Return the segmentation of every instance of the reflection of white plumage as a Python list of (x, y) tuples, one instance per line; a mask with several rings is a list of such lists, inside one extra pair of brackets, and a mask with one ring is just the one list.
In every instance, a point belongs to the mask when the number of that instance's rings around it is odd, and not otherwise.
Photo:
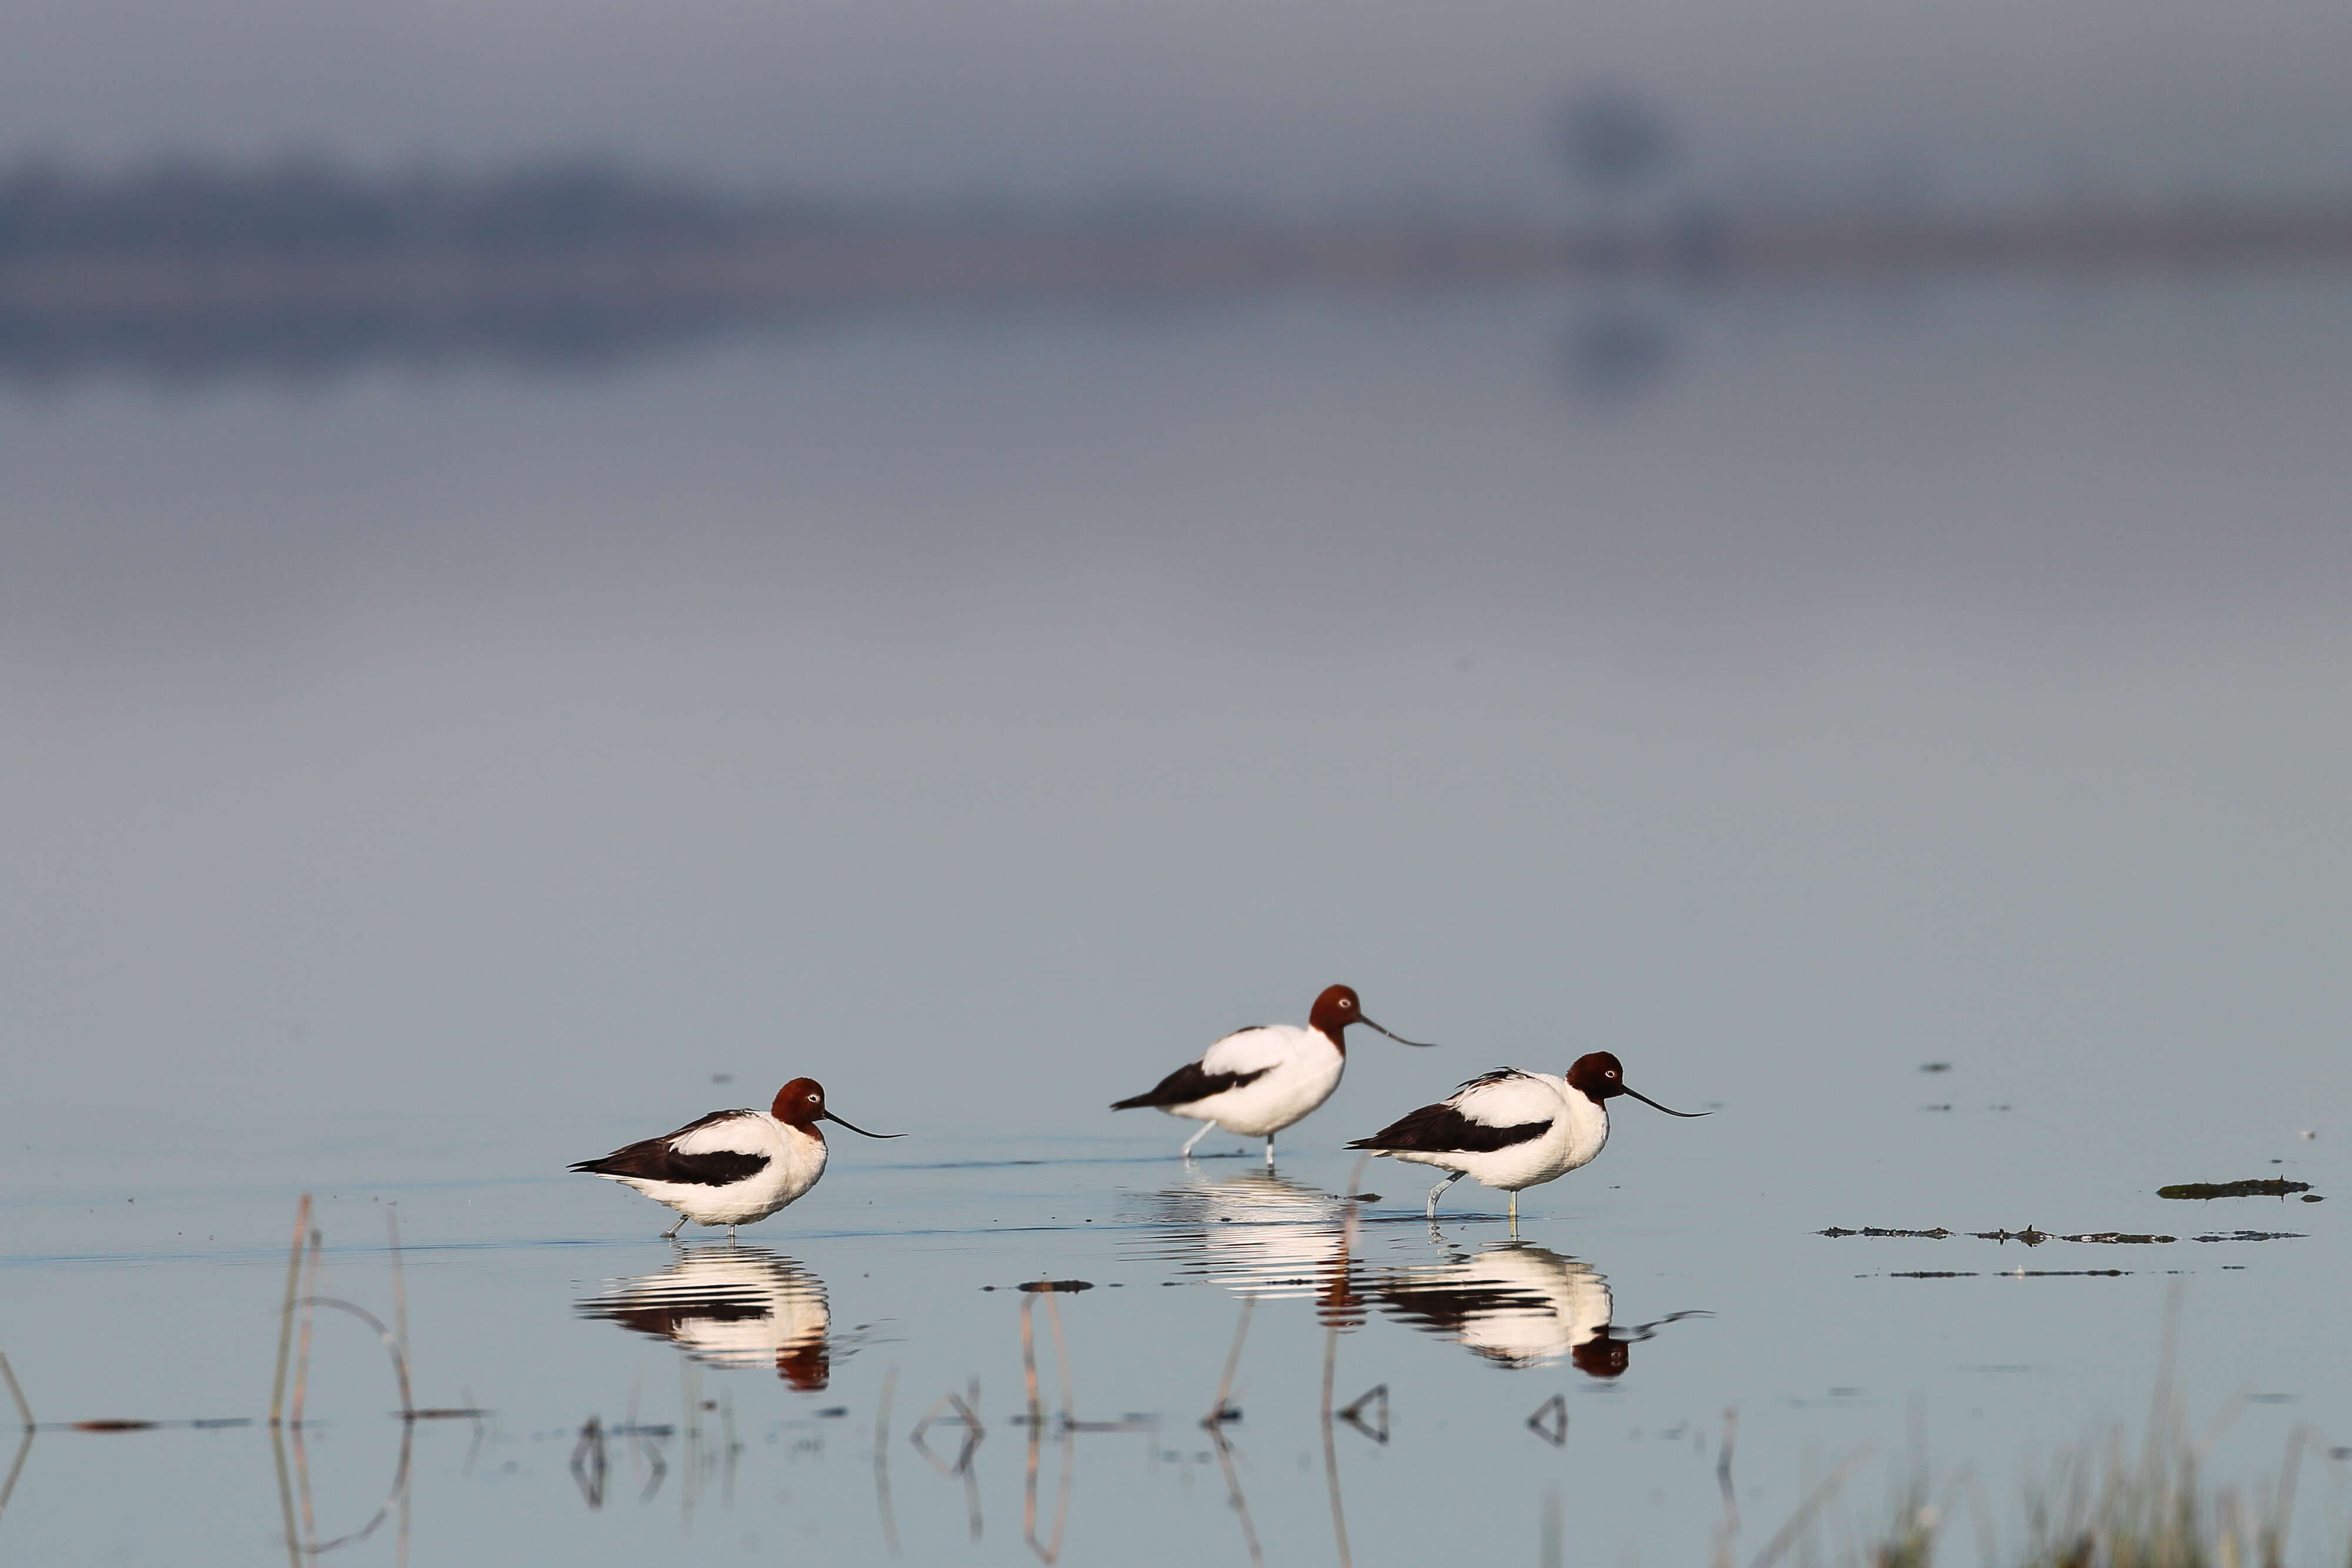
[(1582, 1261), (1532, 1245), (1507, 1244), (1443, 1264), (1384, 1271), (1372, 1281), (1372, 1291), (1391, 1313), (1453, 1338), (1480, 1355), (1516, 1368), (1546, 1364), (1574, 1354), (1578, 1364), (1596, 1375), (1612, 1376), (1622, 1368), (1622, 1354), (1613, 1371), (1585, 1363), (1607, 1358), (1586, 1349), (1605, 1339), (1613, 1302), (1605, 1277)]
[(1234, 1031), (1213, 1043), (1199, 1060), (1176, 1070), (1149, 1092), (1113, 1103), (1112, 1110), (1149, 1107), (1204, 1124), (1180, 1151), (1187, 1157), (1213, 1128), (1265, 1139), (1265, 1161), (1274, 1164), (1274, 1134), (1299, 1121), (1324, 1103), (1337, 1088), (1345, 1066), (1345, 1030), (1359, 1022), (1411, 1046), (1363, 1015), (1355, 991), (1343, 985), (1327, 988), (1313, 1003), (1307, 1026), (1266, 1025)]
[(611, 1282), (612, 1289), (577, 1303), (582, 1316), (606, 1320), (675, 1343), (697, 1360), (724, 1367), (775, 1367), (780, 1376), (799, 1390), (823, 1389), (829, 1376), (829, 1307), (824, 1282), (795, 1261), (755, 1247), (684, 1249), (677, 1262), (659, 1273)]
[(1267, 1297), (1300, 1297), (1325, 1291), (1335, 1270), (1345, 1273), (1344, 1223), (1351, 1203), (1337, 1195), (1268, 1172), (1183, 1185), (1151, 1195), (1150, 1210), (1137, 1217), (1155, 1228), (1140, 1233), (1139, 1250), (1144, 1257), (1172, 1260), (1237, 1293)]

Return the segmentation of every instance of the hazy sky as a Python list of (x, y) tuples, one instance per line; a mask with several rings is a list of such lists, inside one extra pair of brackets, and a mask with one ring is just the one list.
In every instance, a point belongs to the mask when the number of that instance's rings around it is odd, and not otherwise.
[(2352, 172), (2352, 10), (2333, 0), (2270, 0), (2225, 7), (2179, 0), (1993, 0), (1957, 6), (1852, 0), (1480, 0), (1443, 7), (1381, 0), (1174, 0), (1149, 6), (1075, 0), (683, 1), (656, 7), (608, 0), (430, 0), (398, 7), (335, 0), (20, 0), (11, 9), (0, 73), (0, 148), (40, 147), (104, 160), (182, 145), (240, 152), (313, 145), (367, 159), (429, 152), (465, 161), (592, 146), (730, 177), (933, 195), (1001, 191), (1049, 195), (1135, 187), (1253, 195), (1297, 204), (1435, 194), (1467, 202), (1542, 203), (1557, 196), (1542, 139), (1547, 115), (1568, 86), (1612, 81), (1653, 93), (1683, 130), (1694, 175), (1708, 183), (1768, 180), (1848, 192), (1927, 171), (1945, 195), (2099, 183), (2167, 193), (2192, 184), (2343, 183)]

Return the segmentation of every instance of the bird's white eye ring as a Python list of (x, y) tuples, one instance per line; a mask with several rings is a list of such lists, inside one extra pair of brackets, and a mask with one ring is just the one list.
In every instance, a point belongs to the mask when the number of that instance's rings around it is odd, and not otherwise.
[(819, 1094), (812, 1093), (805, 1098), (811, 1103), (816, 1103), (820, 1098)]

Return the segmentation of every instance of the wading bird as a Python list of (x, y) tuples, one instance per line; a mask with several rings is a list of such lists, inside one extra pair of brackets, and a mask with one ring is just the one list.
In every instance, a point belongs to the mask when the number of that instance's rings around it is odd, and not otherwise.
[(1371, 1137), (1353, 1141), (1347, 1146), (1408, 1162), (1428, 1165), (1452, 1172), (1429, 1191), (1426, 1213), (1433, 1221), (1439, 1196), (1464, 1175), (1511, 1194), (1510, 1218), (1515, 1226), (1517, 1192), (1556, 1178), (1595, 1159), (1610, 1135), (1606, 1100), (1626, 1093), (1672, 1116), (1695, 1117), (1712, 1113), (1673, 1112), (1624, 1085), (1620, 1060), (1606, 1051), (1580, 1057), (1564, 1077), (1504, 1068), (1471, 1080), (1445, 1101), (1413, 1111)]
[(816, 1185), (826, 1165), (828, 1150), (818, 1121), (831, 1121), (869, 1138), (896, 1138), (856, 1127), (826, 1110), (823, 1087), (815, 1081), (803, 1077), (790, 1081), (779, 1091), (768, 1113), (748, 1108), (713, 1112), (667, 1134), (629, 1145), (604, 1156), (572, 1165), (570, 1171), (611, 1178), (678, 1211), (680, 1218), (662, 1238), (674, 1240), (688, 1219), (707, 1226), (727, 1225), (732, 1241), (736, 1226), (762, 1220), (802, 1197)]
[(1213, 1127), (1244, 1136), (1264, 1136), (1266, 1165), (1274, 1163), (1274, 1134), (1304, 1118), (1325, 1102), (1338, 1086), (1345, 1065), (1345, 1029), (1360, 1022), (1404, 1045), (1420, 1047), (1428, 1044), (1401, 1039), (1363, 1016), (1357, 994), (1347, 985), (1334, 985), (1317, 997), (1307, 1026), (1264, 1025), (1230, 1033), (1212, 1044), (1198, 1061), (1176, 1070), (1148, 1092), (1115, 1103), (1111, 1110), (1149, 1107), (1205, 1124), (1179, 1151), (1186, 1158)]

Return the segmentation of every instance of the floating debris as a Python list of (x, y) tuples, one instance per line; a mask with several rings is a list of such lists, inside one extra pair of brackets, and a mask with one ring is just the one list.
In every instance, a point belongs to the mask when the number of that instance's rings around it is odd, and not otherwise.
[(2324, 1196), (2314, 1193), (2303, 1195), (2301, 1201), (2307, 1203), (2315, 1203), (2325, 1201)]
[(1092, 1282), (1081, 1280), (1044, 1280), (1021, 1283), (1017, 1288), (1021, 1291), (1037, 1293), (1070, 1293), (1096, 1288)]
[(2252, 1241), (2284, 1239), (2305, 1239), (2304, 1233), (2267, 1232), (2242, 1229), (2235, 1231), (2197, 1236), (2191, 1239), (2199, 1242)]
[(1975, 1271), (1919, 1270), (1889, 1272), (1884, 1278), (1921, 1279), (1992, 1278), (2008, 1279), (2100, 1277), (2105, 1278), (2127, 1277), (2136, 1271), (2117, 1269), (2099, 1269), (2071, 1270), (2019, 1270), (2000, 1271), (1989, 1275)]
[(1895, 1229), (1875, 1228), (1850, 1228), (1833, 1227), (1816, 1233), (1827, 1237), (1864, 1236), (1880, 1238), (1946, 1239), (1956, 1233), (1941, 1227), (1931, 1229)]
[(2158, 1189), (2157, 1196), (2168, 1199), (2202, 1199), (2251, 1196), (2284, 1196), (2309, 1191), (2311, 1184), (2279, 1178), (2252, 1178), (2223, 1183), (2188, 1183), (2167, 1186)]
[(2133, 1271), (2116, 1269), (2074, 1270), (2018, 1270), (2003, 1277), (2028, 1278), (2093, 1277), (2126, 1277)]
[(1920, 1064), (1919, 1071), (1925, 1073), (1940, 1073), (1951, 1071), (1952, 1063), (1946, 1061), (1931, 1061)]
[(1942, 1227), (1924, 1229), (1870, 1228), (1854, 1228), (1832, 1227), (1815, 1233), (1831, 1238), (1855, 1237), (1944, 1239), (1963, 1233), (1975, 1239), (2006, 1242), (2014, 1240), (2032, 1248), (2051, 1240), (2102, 1244), (2160, 1244), (2176, 1242), (2179, 1239), (2170, 1235), (2107, 1231), (2065, 1234), (2044, 1233), (2031, 1224), (2020, 1231), (2001, 1230), (1959, 1233)]

